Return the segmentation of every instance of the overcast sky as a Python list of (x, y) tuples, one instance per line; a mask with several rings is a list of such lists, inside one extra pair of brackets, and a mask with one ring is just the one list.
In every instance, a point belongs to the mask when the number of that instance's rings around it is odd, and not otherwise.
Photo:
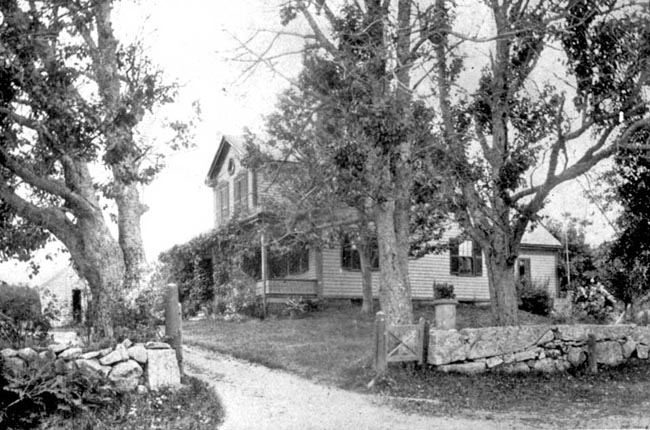
[[(282, 59), (276, 61), (277, 74), (261, 66), (253, 75), (243, 74), (248, 64), (233, 61), (237, 49), (259, 29), (278, 28), (279, 16), (276, 1), (248, 0), (186, 0), (182, 2), (163, 0), (142, 0), (138, 5), (116, 10), (117, 30), (127, 37), (140, 34), (149, 47), (152, 58), (161, 65), (169, 77), (178, 80), (182, 85), (178, 103), (167, 115), (187, 115), (192, 101), (199, 100), (202, 108), (202, 121), (196, 129), (196, 147), (168, 157), (167, 167), (152, 185), (143, 190), (143, 199), (150, 209), (143, 219), (143, 235), (149, 260), (155, 259), (158, 253), (212, 228), (212, 195), (203, 183), (221, 134), (241, 134), (244, 127), (260, 130), (263, 116), (273, 109), (276, 94), (288, 85), (285, 76), (293, 77), (298, 70), (299, 62)], [(597, 243), (610, 237), (612, 232), (604, 223), (596, 208), (581, 197), (582, 187), (575, 183), (559, 187), (552, 195), (546, 212), (558, 218), (562, 212), (569, 211), (582, 218), (593, 218), (597, 224), (588, 237), (592, 242)], [(0, 279), (38, 284), (46, 280), (66, 263), (66, 257), (44, 262), (40, 275), (30, 281), (26, 265), (11, 263), (0, 265)], [(298, 39), (284, 38), (282, 50), (289, 52), (300, 48)], [(486, 17), (474, 13), (469, 15), (475, 26), (482, 27)], [(263, 50), (264, 33), (252, 41), (254, 49)], [(58, 246), (51, 245), (47, 252), (54, 252)]]

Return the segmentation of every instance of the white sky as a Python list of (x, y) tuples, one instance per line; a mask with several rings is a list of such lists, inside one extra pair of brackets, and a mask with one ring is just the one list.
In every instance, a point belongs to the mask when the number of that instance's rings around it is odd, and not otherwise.
[[(142, 34), (155, 62), (159, 63), (169, 77), (177, 79), (183, 85), (178, 102), (169, 114), (187, 115), (192, 101), (199, 100), (202, 108), (202, 122), (196, 130), (196, 148), (176, 154), (167, 159), (167, 167), (152, 185), (143, 190), (143, 200), (150, 208), (143, 218), (143, 236), (149, 260), (154, 260), (160, 252), (212, 228), (212, 197), (204, 180), (221, 134), (241, 134), (244, 127), (260, 129), (263, 115), (271, 112), (275, 103), (275, 94), (288, 85), (285, 79), (266, 68), (261, 68), (251, 77), (242, 80), (241, 74), (247, 65), (231, 61), (239, 44), (235, 38), (245, 42), (257, 29), (278, 28), (279, 16), (276, 4), (279, 0), (268, 1), (254, 0), (186, 0), (182, 2), (163, 0), (142, 0), (138, 6), (129, 6), (116, 11), (116, 30), (125, 34)], [(612, 232), (602, 221), (595, 208), (581, 197), (581, 187), (576, 184), (566, 184), (556, 189), (545, 212), (558, 219), (563, 212), (569, 211), (578, 217), (599, 219), (588, 238), (592, 242), (597, 243), (610, 237)], [(0, 278), (12, 282), (42, 283), (66, 264), (66, 256), (51, 261), (44, 261), (41, 273), (30, 281), (26, 264), (9, 263), (0, 265)], [(299, 63), (280, 60), (277, 65), (283, 75), (294, 76), (298, 70)], [(299, 47), (297, 39), (285, 42), (284, 50), (293, 51)], [(56, 251), (57, 245), (48, 246), (48, 252)], [(254, 45), (259, 51), (263, 44)]]

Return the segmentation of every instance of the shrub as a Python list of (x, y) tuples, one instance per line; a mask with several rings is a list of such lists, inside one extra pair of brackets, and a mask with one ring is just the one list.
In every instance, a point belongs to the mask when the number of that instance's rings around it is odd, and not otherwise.
[(256, 292), (256, 284), (254, 280), (246, 275), (242, 272), (240, 272), (226, 283), (217, 287), (215, 295), (215, 305), (213, 310), (230, 318), (234, 315), (247, 315), (256, 317), (261, 316), (261, 301)]
[(41, 312), (41, 302), (37, 291), (26, 286), (16, 286), (0, 282), (0, 346), (18, 348), (23, 347), (27, 343), (39, 343), (45, 341), (50, 327), (50, 323), (46, 315)]
[(30, 429), (39, 425), (43, 419), (52, 414), (58, 414), (67, 418), (78, 412), (112, 404), (114, 397), (119, 395), (100, 378), (91, 376), (78, 371), (61, 374), (56, 372), (53, 360), (39, 358), (21, 371), (8, 371), (0, 366), (0, 428)]
[(526, 280), (518, 280), (516, 285), (519, 303), (519, 309), (538, 315), (548, 316), (550, 314), (553, 307), (553, 303), (547, 288), (548, 282), (541, 284), (534, 282), (530, 282)]
[(602, 323), (610, 322), (614, 318), (616, 299), (599, 283), (592, 283), (576, 287), (573, 296), (573, 312), (578, 319), (585, 322)]
[(285, 301), (285, 310), (287, 314), (292, 315), (299, 315), (318, 310), (319, 304), (318, 299), (308, 299), (302, 296), (295, 298), (290, 298)]
[(445, 299), (455, 299), (454, 286), (449, 283), (439, 283), (435, 281), (433, 283), (433, 294), (434, 300)]

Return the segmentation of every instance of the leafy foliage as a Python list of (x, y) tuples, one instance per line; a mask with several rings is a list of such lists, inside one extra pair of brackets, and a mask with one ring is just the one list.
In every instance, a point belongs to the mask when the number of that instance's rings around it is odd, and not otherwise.
[(434, 300), (441, 299), (455, 299), (454, 287), (453, 284), (447, 283), (439, 283), (434, 281), (433, 286), (433, 296)]
[(221, 313), (235, 313), (247, 310), (253, 311), (256, 305), (253, 278), (245, 272), (255, 270), (254, 260), (259, 248), (259, 241), (256, 230), (234, 219), (221, 228), (199, 236), (184, 244), (177, 245), (160, 255), (161, 269), (167, 273), (167, 282), (173, 282), (178, 284), (185, 314), (193, 315), (202, 307)]
[(46, 339), (50, 326), (49, 318), (53, 315), (45, 314), (41, 311), (41, 302), (37, 291), (26, 286), (15, 286), (0, 282), (0, 346), (16, 348), (21, 347), (28, 343), (38, 343)]
[(10, 429), (25, 429), (37, 427), (48, 415), (57, 414), (67, 418), (83, 411), (88, 411), (101, 407), (106, 407), (112, 403), (117, 393), (100, 378), (77, 371), (60, 374), (56, 372), (53, 360), (46, 358), (38, 358), (22, 370), (10, 372), (0, 364), (0, 424)]
[(553, 307), (553, 302), (548, 290), (548, 282), (541, 284), (534, 282), (529, 282), (526, 280), (519, 280), (517, 283), (517, 291), (519, 302), (519, 309), (538, 315), (547, 316), (549, 315)]
[[(616, 238), (610, 246), (608, 258), (609, 278), (612, 293), (628, 304), (639, 298), (650, 291), (650, 274), (648, 270), (650, 263), (650, 163), (647, 150), (624, 150), (616, 159), (616, 165), (614, 170), (619, 179), (616, 190), (617, 196), (622, 206), (622, 212), (617, 221), (620, 231)], [(636, 133), (635, 138), (642, 142), (647, 141), (650, 136), (650, 129), (644, 128)]]
[[(562, 244), (562, 250), (560, 251), (558, 273), (561, 282), (560, 287), (561, 291), (572, 291), (576, 285), (584, 285), (589, 283), (593, 279), (598, 277), (599, 271), (596, 265), (598, 261), (597, 254), (597, 250), (593, 249), (585, 240), (585, 228), (589, 225), (588, 221), (572, 217), (565, 220), (566, 225), (559, 221), (551, 219), (546, 224), (549, 230)], [(569, 261), (569, 265), (567, 269), (566, 254), (566, 248), (568, 240)], [(570, 270), (571, 285), (568, 284), (568, 274)]]
[(590, 283), (585, 285), (577, 287), (574, 291), (573, 298), (573, 311), (576, 317), (580, 320), (588, 322), (603, 323), (611, 322), (614, 316), (615, 310), (615, 299), (604, 287), (601, 283)]

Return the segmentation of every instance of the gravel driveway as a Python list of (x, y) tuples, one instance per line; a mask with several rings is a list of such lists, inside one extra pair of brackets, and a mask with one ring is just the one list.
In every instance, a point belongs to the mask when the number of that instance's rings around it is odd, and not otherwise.
[(443, 429), (501, 429), (528, 428), (524, 423), (512, 417), (506, 421), (498, 420), (479, 421), (475, 420), (416, 416), (402, 413), (382, 404), (380, 397), (356, 393), (316, 384), (300, 377), (194, 347), (184, 347), (185, 372), (211, 384), (220, 395), (226, 412), (225, 424), (219, 429), (226, 430), (268, 429), (279, 430), (340, 429), (363, 430), (420, 430)]

